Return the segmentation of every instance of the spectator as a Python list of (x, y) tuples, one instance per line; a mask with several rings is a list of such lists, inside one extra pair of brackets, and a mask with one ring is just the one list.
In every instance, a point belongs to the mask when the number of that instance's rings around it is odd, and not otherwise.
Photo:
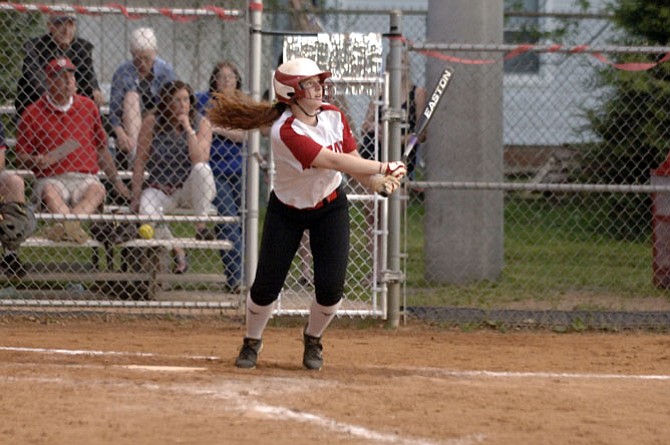
[[(0, 204), (11, 203), (18, 203), (25, 207), (25, 185), (23, 180), (19, 175), (5, 170), (6, 158), (6, 148), (4, 127), (0, 121)], [(16, 246), (3, 245), (4, 249), (4, 254), (2, 259), (0, 265), (6, 275), (19, 278), (25, 276), (26, 270), (20, 260), (17, 251)], [(0, 222), (4, 219), (0, 214)]]
[[(51, 213), (84, 215), (93, 213), (102, 205), (105, 195), (105, 189), (97, 175), (100, 166), (121, 195), (129, 198), (129, 191), (119, 177), (106, 143), (106, 138), (98, 109), (93, 101), (75, 93), (76, 88), (74, 75), (76, 68), (68, 58), (57, 58), (49, 62), (44, 69), (46, 80), (46, 93), (37, 101), (26, 109), (19, 123), (16, 150), (18, 160), (35, 174), (36, 182), (33, 192), (34, 198)], [(90, 238), (77, 221), (69, 221), (54, 223), (44, 234), (53, 241), (66, 240), (83, 243)]]
[(312, 304), (303, 334), (303, 364), (307, 369), (320, 370), (323, 364), (321, 337), (335, 316), (342, 302), (349, 252), (349, 204), (342, 186), (343, 173), (347, 173), (375, 192), (393, 193), (398, 187), (407, 169), (401, 162), (383, 163), (359, 158), (354, 138), (345, 116), (340, 109), (323, 101), (324, 86), (331, 73), (320, 69), (312, 59), (295, 58), (279, 66), (274, 75), (273, 84), (278, 100), (276, 104), (254, 101), (238, 93), (218, 95), (208, 114), (216, 125), (247, 130), (271, 125), (271, 148), (276, 165), (276, 179), (267, 207), (256, 275), (246, 301), (246, 334), (235, 364), (241, 368), (254, 368), (263, 343), (262, 337), (304, 232), (309, 230), (314, 269), (315, 299)]
[(163, 83), (177, 79), (172, 66), (162, 59), (157, 57), (157, 40), (153, 30), (149, 28), (138, 28), (133, 31), (130, 37), (130, 51), (132, 59), (121, 64), (113, 74), (111, 85), (110, 110), (109, 120), (116, 139), (117, 161), (124, 168), (129, 168), (135, 155), (138, 137), (144, 114), (155, 107), (158, 101), (158, 94)]
[[(212, 131), (213, 135), (209, 162), (215, 178), (216, 186), (216, 196), (214, 202), (219, 214), (241, 216), (244, 165), (243, 158), (243, 152), (245, 148), (246, 131), (213, 126)], [(227, 274), (227, 287), (232, 291), (238, 291), (242, 282), (242, 253), (243, 245), (242, 241), (241, 224), (220, 224), (216, 231), (219, 239), (229, 240), (233, 244), (233, 248), (229, 251), (221, 250), (222, 261)], [(210, 77), (208, 91), (201, 92), (196, 94), (196, 107), (204, 116), (215, 92), (225, 94), (232, 91), (241, 89), (241, 77), (235, 65), (228, 61), (221, 61), (215, 65)]]
[[(412, 83), (408, 52), (403, 50), (403, 58), (401, 80), (401, 97), (406, 98), (402, 105), (402, 109), (406, 111), (407, 121), (407, 127), (402, 129), (403, 139), (403, 145), (406, 144), (410, 134), (414, 131), (420, 113), (425, 107), (427, 99), (427, 92), (425, 88), (416, 85)], [(380, 136), (382, 135), (381, 128), (381, 112), (376, 122), (375, 120), (375, 104), (372, 100), (369, 105), (366, 117), (361, 127), (363, 135), (363, 145), (360, 150), (361, 156), (367, 159), (381, 159), (375, 148), (375, 133)], [(417, 154), (419, 150), (419, 145), (417, 145), (412, 152), (407, 162), (408, 176), (412, 179), (417, 160)], [(425, 139), (425, 134), (420, 141), (422, 143)], [(387, 57), (387, 66), (389, 62), (389, 57)]]
[[(157, 108), (143, 119), (138, 141), (136, 158), (133, 167), (131, 208), (141, 214), (161, 215), (177, 207), (194, 209), (197, 215), (205, 216), (214, 199), (216, 191), (212, 170), (208, 163), (212, 136), (212, 132), (209, 120), (197, 113), (195, 106), (195, 98), (189, 85), (181, 81), (173, 81), (165, 84), (161, 89)], [(184, 273), (188, 267), (184, 250), (179, 248), (173, 250), (175, 258), (175, 273)], [(196, 239), (216, 239), (215, 230), (206, 227), (205, 222), (198, 222), (196, 226)], [(172, 237), (167, 227), (161, 227), (156, 233), (156, 238), (167, 238)], [(148, 173), (147, 188), (143, 189), (145, 166)]]
[(44, 66), (53, 59), (60, 57), (68, 57), (76, 67), (75, 74), (77, 93), (92, 99), (99, 108), (104, 102), (104, 97), (99, 86), (93, 64), (92, 58), (93, 44), (82, 38), (76, 37), (77, 25), (76, 16), (65, 14), (53, 14), (48, 16), (47, 25), (48, 33), (27, 41), (24, 46), (25, 55), (22, 67), (22, 73), (18, 82), (15, 102), (16, 114), (19, 119), (26, 107), (37, 101), (45, 92)]

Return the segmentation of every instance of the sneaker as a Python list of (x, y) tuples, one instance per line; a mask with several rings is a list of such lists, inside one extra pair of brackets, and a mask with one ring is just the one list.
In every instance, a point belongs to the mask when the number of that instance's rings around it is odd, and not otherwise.
[(63, 225), (66, 237), (67, 240), (72, 241), (78, 244), (83, 244), (91, 239), (89, 235), (82, 229), (81, 224), (77, 221), (64, 221)]
[(323, 363), (321, 338), (307, 335), (303, 330), (304, 344), (303, 366), (310, 370), (321, 370)]
[(6, 253), (0, 262), (0, 266), (8, 277), (20, 278), (25, 276), (27, 273), (27, 271), (23, 265), (20, 260), (17, 252), (10, 251)]
[(255, 368), (257, 360), (258, 355), (262, 348), (262, 340), (258, 339), (253, 339), (245, 337), (243, 343), (243, 345), (235, 362), (235, 366), (246, 369), (251, 369)]

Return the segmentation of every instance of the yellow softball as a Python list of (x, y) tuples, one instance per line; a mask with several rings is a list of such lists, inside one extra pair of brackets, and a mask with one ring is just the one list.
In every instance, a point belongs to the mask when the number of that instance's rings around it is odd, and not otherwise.
[(149, 224), (143, 224), (139, 227), (138, 232), (141, 238), (145, 239), (149, 239), (153, 238), (154, 234), (154, 230), (152, 226)]

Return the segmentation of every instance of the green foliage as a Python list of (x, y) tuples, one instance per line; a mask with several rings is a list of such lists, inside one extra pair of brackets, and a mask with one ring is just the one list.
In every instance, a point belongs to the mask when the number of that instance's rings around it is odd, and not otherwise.
[(665, 296), (664, 291), (654, 287), (651, 278), (652, 251), (649, 238), (635, 240), (613, 239), (601, 231), (606, 215), (598, 208), (583, 204), (590, 194), (572, 194), (570, 199), (558, 200), (554, 197), (523, 200), (518, 194), (508, 193), (505, 200), (504, 268), (498, 282), (483, 281), (465, 285), (439, 285), (425, 280), (424, 262), (431, 260), (424, 257), (423, 218), (422, 206), (417, 203), (408, 208), (407, 269), (407, 305), (412, 306), (448, 306), (490, 308), (506, 307), (515, 302), (542, 302), (549, 305), (559, 305), (566, 296), (580, 295), (586, 301), (589, 295), (606, 296), (614, 301), (626, 301), (645, 296)]
[(668, 28), (668, 22), (670, 18), (670, 1), (666, 0), (614, 0), (611, 4), (611, 8), (614, 13), (614, 20), (617, 25), (633, 36), (646, 40), (651, 44), (666, 45), (670, 39), (670, 28)]
[(0, 40), (2, 43), (0, 46), (0, 104), (12, 104), (14, 98), (17, 80), (20, 75), (23, 56), (23, 45), (26, 39), (30, 37), (30, 33), (36, 29), (41, 21), (39, 14), (30, 14), (15, 12), (2, 11), (0, 14)]
[[(650, 171), (658, 166), (668, 154), (668, 140), (670, 136), (670, 114), (666, 106), (670, 100), (670, 64), (661, 64), (647, 71), (626, 71), (605, 67), (597, 73), (597, 85), (604, 92), (599, 107), (585, 111), (591, 130), (597, 135), (600, 142), (587, 146), (584, 152), (582, 180), (590, 182), (618, 184), (645, 184), (649, 182)], [(625, 45), (666, 45), (670, 37), (670, 30), (667, 25), (670, 14), (670, 1), (642, 0), (614, 0), (609, 5), (616, 25), (626, 33), (611, 43)], [(605, 203), (609, 211), (607, 218), (608, 225), (600, 227), (617, 238), (638, 239), (648, 236), (649, 225), (644, 232), (640, 232), (640, 221), (650, 221), (650, 197), (630, 194), (623, 197), (611, 197)], [(640, 62), (647, 63), (659, 61), (660, 55), (638, 54), (615, 54), (610, 56), (620, 63)]]

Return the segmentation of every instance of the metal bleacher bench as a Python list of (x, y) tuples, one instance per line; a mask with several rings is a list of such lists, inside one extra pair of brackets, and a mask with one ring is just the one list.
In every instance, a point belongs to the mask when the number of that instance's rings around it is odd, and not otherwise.
[[(42, 248), (65, 249), (92, 249), (92, 263), (87, 265), (81, 264), (50, 265), (39, 267), (27, 263), (28, 275), (22, 279), (26, 282), (56, 282), (117, 283), (140, 282), (144, 283), (145, 294), (140, 298), (151, 300), (157, 299), (174, 283), (186, 284), (211, 283), (225, 284), (226, 278), (223, 273), (199, 273), (189, 272), (177, 275), (169, 272), (165, 265), (165, 259), (169, 250), (176, 247), (187, 249), (212, 250), (229, 250), (234, 247), (229, 240), (198, 240), (192, 237), (176, 237), (168, 239), (134, 239), (114, 244), (103, 243), (93, 239), (81, 244), (64, 241), (52, 241), (42, 236), (39, 231), (24, 242), (22, 248), (38, 249)], [(43, 222), (51, 222), (77, 219), (81, 221), (112, 221), (127, 224), (166, 222), (185, 222), (192, 223), (204, 220), (209, 223), (239, 223), (239, 217), (217, 215), (216, 209), (212, 208), (207, 217), (193, 215), (188, 209), (178, 209), (163, 217), (132, 214), (126, 206), (105, 205), (102, 213), (80, 216), (44, 213), (36, 213), (36, 220)], [(135, 267), (124, 270), (115, 269), (114, 253), (116, 249), (126, 253), (131, 252), (142, 257), (134, 260)], [(30, 170), (12, 170), (29, 181), (35, 177)], [(126, 171), (120, 171), (119, 176), (124, 179), (129, 179), (133, 173)], [(106, 260), (104, 268), (100, 262), (102, 252)], [(105, 178), (104, 173), (100, 173), (101, 178)], [(121, 258), (122, 263), (128, 259)], [(137, 296), (127, 297), (138, 299)]]

